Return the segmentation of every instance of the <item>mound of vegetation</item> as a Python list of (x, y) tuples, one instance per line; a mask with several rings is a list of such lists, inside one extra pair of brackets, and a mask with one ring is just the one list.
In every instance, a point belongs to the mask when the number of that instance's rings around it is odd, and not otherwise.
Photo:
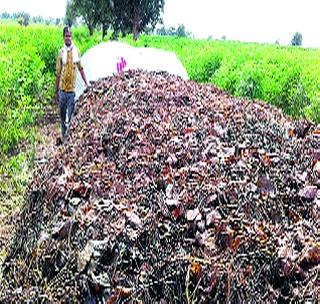
[(280, 111), (266, 104), (232, 98), (212, 85), (202, 85), (163, 73), (130, 72), (98, 81), (80, 98), (66, 141), (54, 156), (40, 166), (30, 186), (26, 201), (17, 223), (17, 231), (9, 249), (0, 286), (0, 301), (110, 303), (127, 302), (160, 303), (259, 302), (315, 300), (319, 297), (317, 286), (319, 269), (320, 249), (318, 238), (320, 202), (319, 198), (320, 166), (319, 128), (305, 122), (294, 122), (285, 117)]

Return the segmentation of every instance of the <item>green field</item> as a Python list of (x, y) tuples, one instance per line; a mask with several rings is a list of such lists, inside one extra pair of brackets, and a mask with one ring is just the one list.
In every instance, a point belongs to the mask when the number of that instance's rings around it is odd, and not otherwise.
[(284, 47), (276, 45), (260, 44), (225, 41), (194, 40), (185, 38), (169, 37), (142, 36), (138, 42), (139, 46), (152, 46), (174, 51), (185, 66), (191, 79), (199, 82), (212, 83), (235, 96), (264, 100), (284, 110), (284, 112), (296, 118), (304, 117), (315, 122), (320, 122), (320, 50), (295, 47)]
[[(295, 47), (283, 47), (274, 45), (233, 42), (229, 41), (197, 40), (186, 38), (151, 36), (142, 36), (135, 45), (156, 47), (174, 51), (187, 69), (190, 79), (203, 83), (212, 83), (236, 96), (264, 100), (283, 109), (289, 116), (307, 119), (320, 123), (320, 50)], [(32, 147), (35, 140), (35, 133), (36, 119), (44, 113), (46, 107), (52, 98), (54, 86), (54, 72), (56, 55), (63, 42), (61, 27), (32, 25), (27, 27), (22, 27), (17, 24), (0, 22), (0, 116), (1, 120), (0, 131), (0, 182), (4, 176), (9, 179), (13, 176), (19, 180), (23, 180), (17, 174), (28, 170), (28, 164), (32, 163), (33, 154)], [(78, 28), (73, 31), (74, 41), (82, 53), (89, 48), (100, 41), (101, 33), (95, 33), (93, 37), (89, 37), (86, 28)], [(133, 44), (132, 36), (122, 40)], [(0, 193), (8, 191), (1, 186)]]

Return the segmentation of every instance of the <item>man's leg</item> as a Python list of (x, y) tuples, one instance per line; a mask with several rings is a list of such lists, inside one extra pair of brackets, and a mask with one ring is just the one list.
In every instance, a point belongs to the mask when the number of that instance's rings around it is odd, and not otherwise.
[(75, 93), (68, 93), (67, 102), (67, 110), (68, 114), (67, 112), (68, 118), (68, 128), (69, 128), (71, 121), (74, 110), (75, 102)]
[(60, 110), (61, 126), (61, 130), (62, 138), (64, 138), (66, 134), (66, 118), (67, 102), (66, 93), (65, 93), (60, 90), (59, 93), (59, 98)]

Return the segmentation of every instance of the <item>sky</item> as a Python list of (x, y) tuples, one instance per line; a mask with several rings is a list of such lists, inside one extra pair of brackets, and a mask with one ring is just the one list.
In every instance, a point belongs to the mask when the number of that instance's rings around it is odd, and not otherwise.
[[(196, 38), (207, 38), (211, 36), (214, 38), (220, 38), (225, 35), (228, 40), (236, 40), (252, 42), (273, 43), (277, 40), (282, 44), (290, 44), (291, 39), (295, 32), (301, 32), (303, 39), (303, 46), (308, 47), (320, 47), (320, 0), (202, 0), (192, 1), (180, 0), (165, 0), (163, 19), (166, 27), (173, 26), (177, 27), (180, 24), (185, 24), (186, 30), (193, 33)], [(65, 13), (66, 0), (0, 0), (0, 13), (5, 11), (10, 13), (22, 11), (29, 12), (32, 16), (41, 15), (45, 17), (63, 17)]]

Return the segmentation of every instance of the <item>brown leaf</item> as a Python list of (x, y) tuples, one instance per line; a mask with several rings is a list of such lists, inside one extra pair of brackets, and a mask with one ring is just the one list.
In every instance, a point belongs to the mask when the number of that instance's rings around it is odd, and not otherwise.
[(208, 227), (212, 225), (213, 224), (218, 223), (222, 219), (221, 215), (218, 210), (214, 209), (216, 210), (213, 210), (209, 213), (206, 215), (206, 224)]
[(185, 128), (184, 132), (185, 134), (189, 134), (193, 132), (195, 130), (191, 127), (186, 127), (188, 128)]
[(320, 129), (316, 129), (315, 131), (314, 129), (313, 135), (316, 137), (320, 137)]
[(82, 197), (86, 197), (88, 193), (91, 189), (91, 187), (88, 183), (82, 182), (76, 182), (78, 183), (74, 183), (72, 188), (74, 192)]
[(267, 155), (263, 155), (262, 160), (262, 162), (265, 164), (263, 165), (270, 166), (272, 165), (272, 161), (270, 157)]
[(197, 277), (199, 277), (201, 274), (202, 269), (201, 264), (196, 262), (192, 262), (190, 269), (192, 274), (196, 276)]
[(288, 132), (289, 133), (289, 137), (294, 137), (295, 135), (295, 129), (294, 128), (290, 128)]
[(118, 295), (114, 293), (114, 294), (111, 295), (107, 300), (107, 304), (116, 304), (118, 301)]
[(318, 244), (317, 244), (308, 249), (301, 259), (300, 263), (299, 263), (300, 265), (303, 269), (319, 265), (320, 263), (320, 243)]
[(180, 207), (175, 207), (172, 211), (171, 213), (175, 220), (179, 220), (177, 219), (181, 216), (182, 212)]
[(241, 242), (242, 237), (241, 236), (237, 236), (236, 238), (231, 241), (230, 248), (232, 251), (236, 252)]
[(120, 297), (123, 298), (128, 297), (132, 294), (133, 290), (132, 288), (124, 287), (117, 287), (117, 291)]

